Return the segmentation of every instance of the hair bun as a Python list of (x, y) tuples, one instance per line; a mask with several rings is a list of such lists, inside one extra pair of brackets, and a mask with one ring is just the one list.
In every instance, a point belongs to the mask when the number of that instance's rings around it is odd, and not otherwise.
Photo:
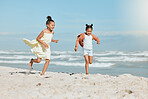
[(90, 25), (86, 24), (86, 30), (89, 28), (93, 29), (93, 24)]
[(48, 21), (49, 20), (52, 20), (51, 16), (47, 16)]

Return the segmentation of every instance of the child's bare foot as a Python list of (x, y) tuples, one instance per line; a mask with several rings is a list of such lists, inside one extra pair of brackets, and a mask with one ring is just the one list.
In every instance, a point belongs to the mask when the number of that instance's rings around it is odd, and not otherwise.
[(45, 75), (41, 73), (40, 75), (42, 76)]
[(33, 62), (33, 58), (32, 58), (29, 64), (29, 70), (28, 74), (30, 74), (33, 68), (32, 67)]
[(30, 61), (29, 66), (31, 68), (32, 68), (33, 62), (33, 57)]

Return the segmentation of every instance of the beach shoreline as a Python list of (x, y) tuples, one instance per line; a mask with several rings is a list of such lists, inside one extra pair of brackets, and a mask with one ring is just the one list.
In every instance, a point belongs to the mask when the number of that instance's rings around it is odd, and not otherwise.
[(148, 96), (148, 78), (134, 76), (130, 74), (126, 74), (115, 76), (96, 74), (92, 74), (86, 75), (82, 73), (75, 74), (71, 73), (66, 73), (50, 72), (46, 72), (45, 75), (41, 76), (40, 73), (42, 71), (37, 71), (33, 70), (28, 76), (28, 70), (8, 67), (0, 66), (0, 95), (1, 99), (10, 99), (8, 98), (15, 99), (41, 99), (43, 98), (58, 99), (99, 99), (146, 99)]
[[(94, 54), (93, 63), (89, 65), (89, 73), (92, 74), (98, 74), (96, 73), (112, 75), (114, 76), (124, 74), (131, 74), (137, 76), (148, 77), (148, 66), (147, 68), (148, 60), (148, 51), (134, 51), (136, 52), (130, 51), (105, 51), (99, 52), (101, 51), (95, 51)], [(61, 72), (80, 73), (85, 73), (85, 64), (83, 54), (81, 51), (75, 53), (74, 51), (52, 51), (51, 59), (49, 67), (47, 70), (47, 71), (54, 72)], [(6, 50), (0, 50), (0, 66), (5, 66), (17, 68), (28, 69), (28, 63), (29, 63), (31, 58), (36, 59), (36, 56), (32, 53), (30, 51), (26, 51)], [(33, 67), (35, 71), (36, 70), (42, 70), (45, 62), (43, 59), (40, 63), (34, 63)]]

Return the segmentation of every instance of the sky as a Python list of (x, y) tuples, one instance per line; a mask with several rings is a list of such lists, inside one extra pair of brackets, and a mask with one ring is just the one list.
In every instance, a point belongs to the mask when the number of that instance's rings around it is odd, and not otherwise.
[[(93, 34), (99, 37), (101, 45), (97, 45), (95, 41), (93, 41), (94, 49), (96, 51), (119, 50), (128, 50), (135, 51), (144, 50), (148, 50), (148, 10), (147, 12), (148, 6), (148, 0), (0, 0), (0, 13), (1, 11), (0, 18), (0, 50), (31, 50), (22, 40), (24, 38), (31, 40), (36, 39), (40, 32), (46, 28), (46, 17), (51, 16), (55, 22), (56, 25), (54, 29), (55, 33), (53, 39), (59, 39), (59, 44), (51, 43), (51, 50), (66, 50), (73, 51), (75, 45), (76, 37), (79, 34), (85, 32), (85, 24), (94, 24)], [(78, 50), (81, 50), (80, 45)]]

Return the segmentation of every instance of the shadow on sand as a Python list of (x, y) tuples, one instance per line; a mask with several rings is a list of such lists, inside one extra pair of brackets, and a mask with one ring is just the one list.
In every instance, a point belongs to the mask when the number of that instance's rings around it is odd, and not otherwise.
[(20, 73), (21, 74), (29, 74), (27, 75), (32, 74), (40, 74), (40, 72), (31, 72), (25, 71), (22, 71), (18, 72), (9, 72), (11, 75)]

